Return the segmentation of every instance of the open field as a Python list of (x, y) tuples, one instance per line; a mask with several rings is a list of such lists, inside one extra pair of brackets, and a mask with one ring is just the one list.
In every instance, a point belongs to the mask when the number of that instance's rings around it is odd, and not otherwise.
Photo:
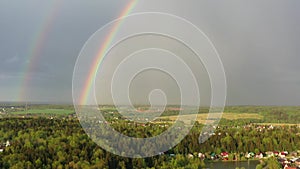
[[(233, 113), (223, 113), (222, 118), (230, 120), (245, 119), (261, 119), (264, 117), (260, 115), (255, 113), (245, 113), (241, 114)], [(208, 116), (208, 113), (204, 113), (206, 114), (198, 114), (197, 116), (197, 120), (199, 123), (203, 123), (208, 122), (213, 120), (206, 120)], [(176, 120), (178, 116), (166, 116), (158, 118), (164, 120), (168, 119), (172, 121), (174, 121)], [(191, 116), (194, 116), (192, 115), (183, 115), (183, 117), (187, 117), (185, 118), (190, 119)]]
[(266, 125), (270, 126), (268, 125), (277, 126), (293, 126), (300, 125), (300, 122), (299, 124), (285, 123), (254, 123), (252, 124), (261, 125)]
[(35, 114), (39, 115), (37, 114), (53, 115), (68, 115), (74, 113), (74, 111), (73, 110), (61, 109), (29, 109), (31, 110), (24, 111), (20, 111), (12, 112), (12, 114), (17, 114), (21, 115), (26, 114), (34, 114), (35, 116)]

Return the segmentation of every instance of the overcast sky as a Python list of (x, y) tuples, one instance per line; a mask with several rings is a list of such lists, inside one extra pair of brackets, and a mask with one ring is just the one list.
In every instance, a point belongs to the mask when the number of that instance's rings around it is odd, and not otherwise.
[[(151, 1), (139, 1), (132, 12), (164, 12), (174, 14), (187, 19), (199, 27), (212, 41), (219, 53), (224, 66), (228, 85), (227, 96), (227, 105), (300, 105), (300, 52), (300, 0), (288, 0), (284, 1), (274, 0), (259, 1), (261, 0), (245, 1), (230, 0), (224, 1), (201, 1), (197, 0), (191, 1), (155, 1)], [(16, 1), (2, 0), (0, 4), (0, 101), (25, 101), (54, 102), (63, 103), (72, 102), (72, 76), (75, 63), (81, 49), (88, 38), (96, 31), (111, 20), (116, 19), (129, 1), (113, 1), (109, 0), (95, 1), (79, 1), (75, 0), (57, 1), (20, 0)], [(23, 72), (31, 61), (35, 63), (30, 72)], [(30, 81), (24, 85), (24, 77), (27, 77), (26, 73), (30, 73)], [(32, 57), (32, 49), (39, 49), (35, 57)], [(20, 96), (25, 86), (26, 96)], [(39, 44), (32, 43), (39, 39)], [(38, 35), (44, 35), (41, 39)], [(29, 58), (35, 58), (34, 62)]]

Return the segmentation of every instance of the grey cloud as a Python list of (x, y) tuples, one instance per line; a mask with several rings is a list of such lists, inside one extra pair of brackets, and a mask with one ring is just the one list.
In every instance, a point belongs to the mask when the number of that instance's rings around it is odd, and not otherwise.
[[(153, 11), (171, 13), (188, 19), (204, 31), (214, 44), (220, 54), (226, 71), (228, 86), (228, 104), (276, 104), (299, 105), (300, 95), (300, 80), (299, 76), (300, 68), (300, 8), (300, 1), (287, 0), (243, 1), (230, 0), (226, 1), (207, 1), (201, 0), (187, 1), (176, 1), (172, 0), (160, 1), (139, 1), (133, 12)], [(83, 2), (77, 1), (61, 1), (56, 15), (49, 28), (36, 68), (32, 74), (36, 76), (31, 83), (33, 93), (31, 99), (47, 101), (71, 101), (72, 74), (76, 59), (83, 45), (92, 33), (111, 20), (116, 18), (129, 1), (113, 2), (108, 0)], [(33, 0), (27, 1), (0, 1), (0, 60), (0, 79), (7, 79), (0, 82), (0, 100), (14, 100), (18, 90), (24, 67), (31, 49), (31, 45), (35, 35), (41, 26), (51, 6), (55, 6), (55, 1), (42, 2)]]

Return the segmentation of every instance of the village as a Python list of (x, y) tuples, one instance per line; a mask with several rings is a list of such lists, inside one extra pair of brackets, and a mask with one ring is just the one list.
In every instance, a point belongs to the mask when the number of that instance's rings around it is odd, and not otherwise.
[[(294, 135), (293, 138), (299, 138), (300, 133), (299, 131), (300, 125), (298, 124), (261, 123), (257, 122), (247, 123), (241, 123), (237, 120), (227, 120), (226, 123), (222, 123), (218, 125), (213, 125), (211, 132), (203, 132), (201, 134), (219, 141), (221, 144), (218, 145), (219, 152), (215, 149), (207, 150), (201, 148), (195, 151), (195, 148), (190, 148), (186, 151), (162, 152), (158, 156), (165, 156), (171, 158), (169, 159), (175, 158), (179, 155), (184, 156), (188, 159), (200, 159), (206, 163), (223, 162), (230, 162), (235, 161), (239, 162), (248, 161), (263, 161), (272, 158), (279, 162), (282, 168), (289, 169), (295, 169), (300, 168), (300, 150), (293, 148), (270, 148), (270, 145), (267, 149), (268, 142), (262, 143), (265, 141), (282, 132), (286, 134), (290, 133)], [(112, 125), (113, 127), (122, 126), (133, 130), (144, 131), (155, 131), (158, 133), (168, 129), (168, 128), (174, 124), (174, 120), (170, 119), (171, 116), (163, 116), (163, 118), (158, 118), (152, 121), (142, 117), (137, 117), (137, 121), (143, 121), (146, 123), (141, 123), (123, 117), (118, 113), (113, 110), (109, 110), (104, 112), (105, 119), (99, 120), (96, 116), (86, 119), (94, 121), (92, 123)], [(1, 113), (5, 117), (25, 119), (30, 119), (34, 117), (45, 117), (51, 121), (58, 121), (63, 120), (63, 123), (77, 121), (78, 116), (75, 112), (67, 113), (62, 116), (53, 112), (59, 109), (47, 109), (39, 111), (35, 111), (38, 113), (29, 113), (24, 112), (24, 107), (3, 107)], [(259, 147), (256, 145), (249, 146), (247, 151), (239, 151), (233, 147), (225, 147), (231, 143), (226, 141), (226, 138), (234, 139), (230, 141), (243, 140), (244, 137), (251, 138), (251, 132), (254, 140), (255, 136), (257, 141), (261, 141), (263, 147)], [(3, 140), (0, 143), (0, 153), (5, 153), (6, 149), (11, 146), (14, 147), (14, 139), (9, 140)], [(278, 143), (279, 147), (285, 147), (280, 144), (287, 144), (288, 141), (284, 139), (285, 137), (281, 135), (278, 139)], [(197, 132), (200, 132), (203, 124), (197, 121), (195, 123)], [(144, 137), (144, 132), (135, 132), (134, 135), (139, 135), (140, 137)], [(13, 114), (17, 110), (23, 110), (24, 113), (20, 114)], [(247, 142), (243, 142), (242, 145), (247, 147)], [(168, 114), (172, 115), (171, 108)], [(187, 122), (181, 122), (182, 126)], [(263, 136), (257, 137), (259, 135), (265, 135), (265, 139)], [(214, 144), (217, 142), (213, 141), (210, 143)], [(53, 111), (48, 115), (49, 110)], [(238, 146), (236, 141), (235, 146)], [(44, 116), (40, 113), (43, 112)]]
[[(285, 151), (272, 150), (264, 152), (260, 152), (256, 148), (255, 151), (245, 152), (229, 152), (225, 151), (219, 152), (198, 152), (190, 153), (186, 154), (186, 157), (191, 159), (194, 158), (198, 158), (204, 161), (211, 162), (220, 161), (224, 162), (231, 161), (249, 161), (253, 160), (260, 161), (265, 160), (269, 158), (276, 158), (279, 163), (281, 164), (282, 168), (287, 169), (300, 169), (300, 150), (292, 151), (291, 152)], [(266, 130), (270, 130), (279, 129), (283, 126), (264, 125), (250, 124), (251, 125), (239, 126), (230, 126), (232, 127), (227, 126), (224, 128), (242, 128), (248, 130), (254, 130), (258, 132), (263, 132)], [(142, 125), (131, 122), (128, 122), (129, 125), (134, 125), (142, 127), (152, 127), (155, 125), (159, 127), (167, 128), (169, 123), (165, 121), (161, 121), (160, 123), (156, 123), (140, 124)], [(13, 140), (11, 141), (7, 140), (7, 141), (0, 143), (0, 153), (3, 153), (8, 146), (13, 146)], [(223, 135), (228, 135), (228, 132), (224, 133), (215, 131), (216, 132), (210, 133), (204, 132), (203, 134), (211, 136), (217, 136), (221, 137)], [(170, 158), (174, 157), (178, 154), (165, 152), (161, 152), (159, 155), (169, 156)], [(212, 126), (216, 129), (220, 129), (220, 126)], [(117, 118), (112, 118), (114, 119), (112, 123), (113, 124)], [(74, 116), (68, 117), (74, 119)]]

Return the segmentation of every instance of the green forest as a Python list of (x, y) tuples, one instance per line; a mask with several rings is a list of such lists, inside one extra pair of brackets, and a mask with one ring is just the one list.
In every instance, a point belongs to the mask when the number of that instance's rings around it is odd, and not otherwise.
[[(228, 112), (239, 113), (256, 113), (264, 116), (260, 119), (240, 119), (236, 120), (222, 119), (213, 133), (206, 133), (210, 135), (208, 140), (201, 144), (198, 139), (204, 124), (196, 122), (187, 136), (177, 145), (171, 149), (156, 156), (145, 158), (127, 158), (115, 155), (106, 151), (93, 142), (85, 133), (71, 107), (68, 106), (63, 109), (73, 113), (69, 113), (37, 114), (44, 111), (30, 110), (37, 113), (24, 113), (24, 107), (10, 109), (5, 113), (1, 113), (0, 124), (0, 160), (0, 168), (114, 168), (204, 168), (210, 163), (216, 160), (221, 161), (227, 160), (232, 161), (258, 160), (257, 155), (268, 157), (267, 152), (279, 152), (286, 151), (292, 153), (296, 156), (300, 156), (300, 128), (295, 117), (299, 107), (281, 107), (277, 108), (263, 107), (229, 107), (224, 110)], [(103, 111), (105, 117), (117, 131), (129, 136), (143, 138), (155, 136), (164, 131), (173, 124), (169, 121), (161, 121), (158, 123), (148, 123), (144, 125), (126, 120), (121, 118), (117, 120), (120, 114), (116, 114), (108, 113), (115, 109), (111, 108)], [(271, 159), (261, 161), (260, 167), (271, 165), (280, 166), (276, 159), (270, 158)], [(49, 110), (50, 106), (31, 106), (30, 109)], [(51, 110), (62, 109), (65, 107), (53, 106)], [(224, 151), (229, 154), (226, 157), (221, 155)], [(22, 114), (14, 113), (23, 110)], [(173, 115), (175, 112), (168, 112)], [(151, 147), (147, 148), (151, 151)]]

